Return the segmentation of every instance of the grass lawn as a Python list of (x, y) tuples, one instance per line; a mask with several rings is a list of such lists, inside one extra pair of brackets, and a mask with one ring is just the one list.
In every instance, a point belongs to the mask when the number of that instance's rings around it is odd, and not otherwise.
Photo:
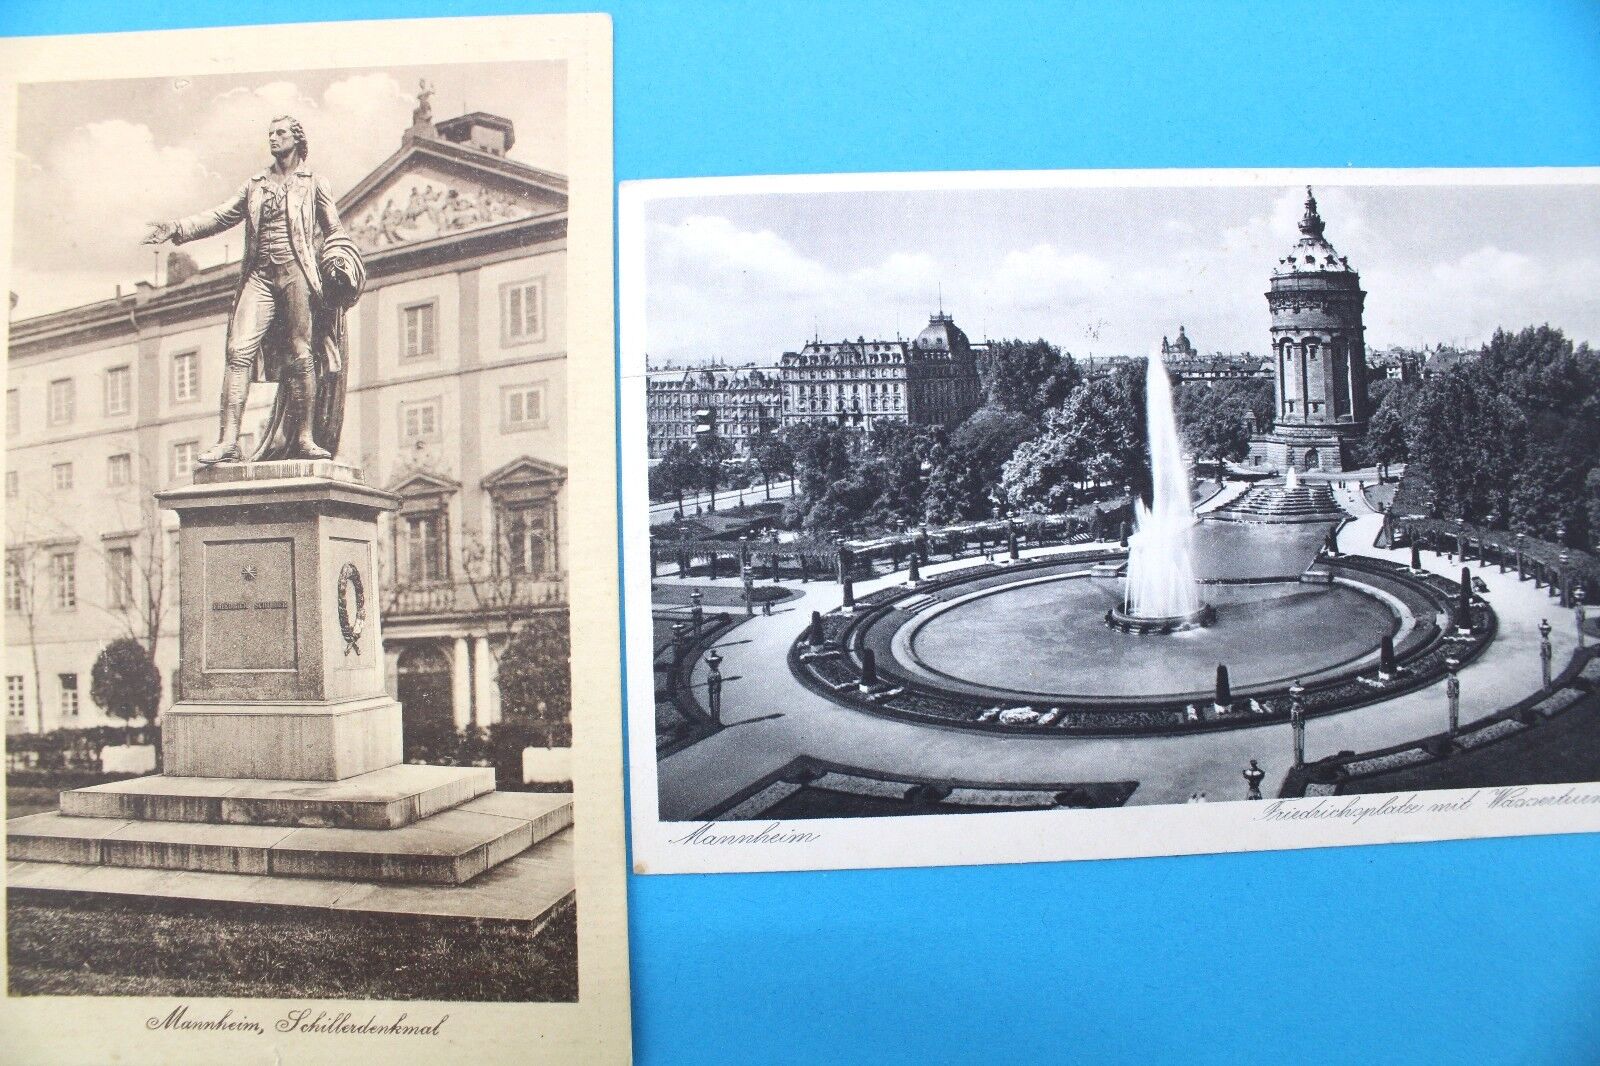
[(59, 804), (59, 789), (28, 786), (13, 786), (6, 789), (6, 818), (11, 819), (56, 810)]
[(298, 909), (80, 896), (63, 899), (13, 891), (8, 902), (9, 994), (15, 995), (211, 996), (524, 1002), (575, 1001), (577, 994), (577, 949), (574, 910), (570, 905), (547, 925), (385, 915), (357, 915)]

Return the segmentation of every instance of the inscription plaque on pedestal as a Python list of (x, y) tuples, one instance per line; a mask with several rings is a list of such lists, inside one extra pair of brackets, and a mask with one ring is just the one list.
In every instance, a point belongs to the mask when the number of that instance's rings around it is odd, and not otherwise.
[(294, 671), (297, 665), (294, 601), (294, 546), (290, 537), (205, 543), (202, 567), (204, 586), (204, 671)]

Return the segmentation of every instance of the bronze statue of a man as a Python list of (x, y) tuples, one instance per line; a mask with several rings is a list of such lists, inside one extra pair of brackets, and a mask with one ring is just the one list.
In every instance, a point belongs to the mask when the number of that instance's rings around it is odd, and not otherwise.
[(251, 460), (331, 458), (338, 448), (345, 387), (344, 312), (356, 303), (365, 281), (365, 268), (356, 245), (342, 227), (334, 199), (325, 180), (313, 175), (306, 165), (308, 146), (303, 127), (291, 116), (279, 116), (268, 125), (268, 146), (273, 164), (247, 181), (232, 198), (215, 208), (176, 221), (154, 223), (144, 243), (183, 242), (209, 237), (244, 222), (245, 242), (240, 281), (229, 326), (219, 441), (196, 458), (205, 464), (245, 460), (237, 440), (250, 380), (277, 381), (280, 385), (268, 427)]

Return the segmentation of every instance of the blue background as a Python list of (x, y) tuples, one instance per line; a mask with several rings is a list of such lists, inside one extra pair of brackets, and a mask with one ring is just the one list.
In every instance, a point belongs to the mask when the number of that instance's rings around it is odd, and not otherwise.
[[(1353, 1062), (1600, 1063), (1600, 837), (1556, 837), (1171, 859), (980, 868), (630, 879), (636, 1049), (639, 1062)], [(295, 0), (154, 4), (13, 0), (0, 6), (0, 34), (38, 34), (310, 20), (609, 9), (614, 17), (617, 178), (776, 172), (1071, 167), (1600, 165), (1600, 4), (1578, 0), (1493, 5), (1481, 3), (1061, 4), (699, 4), (383, 3)]]

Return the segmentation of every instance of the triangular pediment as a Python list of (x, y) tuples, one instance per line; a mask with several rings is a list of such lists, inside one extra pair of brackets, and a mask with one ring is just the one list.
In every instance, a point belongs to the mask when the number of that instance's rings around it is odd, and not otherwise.
[(340, 201), (339, 210), (346, 228), (363, 251), (374, 252), (560, 213), (567, 209), (567, 179), (493, 154), (443, 140), (408, 136), (403, 147), (354, 187)]
[(425, 471), (414, 471), (401, 476), (388, 487), (388, 491), (403, 498), (454, 493), (460, 486), (459, 482), (439, 474)]
[(483, 487), (492, 493), (502, 494), (520, 490), (552, 492), (566, 479), (567, 471), (565, 467), (524, 456), (516, 459), (485, 476), (482, 482)]

